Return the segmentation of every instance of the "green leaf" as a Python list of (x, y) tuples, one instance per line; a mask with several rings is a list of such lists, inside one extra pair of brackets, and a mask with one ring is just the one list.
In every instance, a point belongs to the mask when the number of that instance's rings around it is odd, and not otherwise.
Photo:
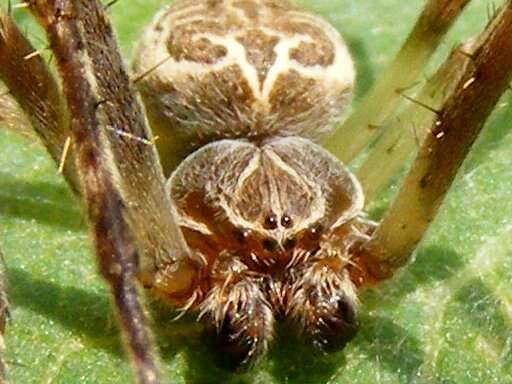
[[(234, 376), (215, 367), (214, 351), (205, 346), (193, 316), (172, 323), (173, 313), (158, 307), (153, 315), (166, 382), (181, 383), (420, 383), (512, 383), (512, 163), (512, 110), (510, 94), (506, 94), (473, 149), (431, 228), (417, 251), (415, 261), (378, 288), (362, 293), (361, 333), (341, 352), (327, 356), (320, 355), (283, 329), (266, 358), (248, 373)], [(7, 264), (12, 317), (7, 333), (7, 357), (11, 381), (15, 383), (131, 383), (130, 368), (123, 354), (105, 286), (97, 274), (86, 229), (79, 207), (41, 146), (0, 130), (0, 239)], [(303, 4), (321, 14), (345, 35), (357, 63), (359, 76), (358, 97), (364, 93), (397, 51), (423, 4), (422, 0), (302, 0)], [(124, 52), (128, 55), (144, 24), (165, 0), (133, 0), (119, 2), (112, 6), (111, 12)], [(474, 0), (457, 23), (434, 61), (439, 63), (454, 44), (475, 34), (485, 25), (491, 1)], [(382, 212), (396, 186), (371, 206), (374, 212)], [(17, 9), (17, 18), (24, 24), (28, 19)], [(28, 24), (28, 32), (36, 31), (33, 24)]]

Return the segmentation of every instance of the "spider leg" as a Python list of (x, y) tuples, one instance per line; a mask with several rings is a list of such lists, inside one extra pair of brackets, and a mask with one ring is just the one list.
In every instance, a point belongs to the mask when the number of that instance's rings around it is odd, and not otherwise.
[(208, 337), (214, 342), (221, 353), (220, 363), (229, 369), (243, 370), (251, 366), (264, 354), (273, 336), (274, 320), (273, 312), (262, 288), (262, 282), (257, 279), (245, 278), (235, 273), (229, 273), (228, 276), (221, 276), (217, 284), (213, 287), (208, 296), (201, 305), (200, 317), (205, 321)]
[(100, 271), (110, 286), (121, 327), (137, 378), (140, 383), (159, 383), (159, 374), (153, 357), (150, 333), (145, 326), (145, 317), (137, 296), (135, 277), (137, 271), (138, 255), (132, 231), (126, 220), (125, 205), (118, 181), (115, 179), (117, 171), (114, 164), (110, 163), (111, 150), (101, 131), (103, 117), (97, 106), (98, 94), (101, 88), (94, 70), (88, 67), (92, 59), (85, 47), (84, 37), (80, 30), (83, 14), (71, 3), (37, 1), (30, 4), (32, 10), (45, 29), (56, 57), (71, 117), (71, 131), (76, 144), (76, 153), (83, 194), (92, 230)]
[[(465, 46), (460, 46), (454, 49), (448, 58), (428, 81), (414, 98), (410, 98), (410, 105), (398, 114), (387, 119), (382, 126), (382, 134), (359, 169), (355, 173), (363, 188), (366, 200), (371, 201), (383, 187), (385, 187), (400, 168), (409, 155), (415, 151), (422, 141), (443, 103), (453, 91), (463, 73), (466, 66), (470, 61), (469, 57), (464, 52), (469, 49), (469, 45)], [(384, 163), (387, 167), (381, 167)]]
[[(163, 264), (165, 268), (189, 252), (174, 219), (173, 209), (165, 192), (163, 174), (139, 105), (128, 84), (125, 72), (116, 69), (122, 67), (122, 58), (118, 55), (107, 60), (93, 61), (102, 81), (101, 93), (97, 97), (96, 106), (104, 117), (104, 135), (112, 143), (113, 153), (110, 159), (124, 165), (118, 169), (123, 182), (123, 190), (131, 225), (136, 227), (137, 239), (146, 256), (142, 258), (142, 269), (147, 272), (144, 276), (151, 276), (156, 264)], [(70, 151), (67, 161), (63, 155), (68, 140), (74, 139), (70, 129), (69, 113), (58, 85), (40, 55), (34, 54), (35, 50), (6, 13), (0, 10), (0, 80), (4, 81), (9, 91), (0, 94), (0, 122), (10, 125), (16, 125), (28, 121), (17, 112), (20, 106), (56, 163), (63, 168), (63, 172), (73, 191), (80, 195), (80, 183), (77, 171), (74, 151)], [(93, 55), (97, 54), (105, 47), (111, 47), (110, 52), (118, 52), (109, 26), (105, 24), (103, 32), (109, 31), (108, 42), (94, 40), (98, 31), (90, 30), (86, 40)], [(124, 93), (117, 93), (117, 86), (125, 81)], [(16, 131), (27, 132), (26, 128), (15, 127)], [(109, 78), (107, 74), (108, 70), (117, 76)], [(116, 109), (123, 113), (115, 113)]]
[[(144, 315), (137, 297), (135, 277), (141, 267), (146, 270), (176, 263), (188, 257), (188, 249), (174, 218), (173, 207), (165, 190), (162, 171), (139, 103), (132, 90), (102, 5), (97, 1), (52, 1), (39, 0), (29, 2), (30, 8), (46, 31), (62, 79), (64, 92), (70, 113), (72, 137), (76, 148), (77, 166), (82, 183), (83, 194), (91, 226), (101, 273), (110, 285), (129, 353), (139, 382), (154, 383), (160, 379), (152, 353), (150, 332), (144, 325)], [(139, 259), (138, 249), (144, 252)]]
[[(3, 92), (0, 98), (0, 121), (9, 125), (16, 131), (26, 132), (31, 128), (35, 131), (56, 163), (59, 164), (66, 140), (70, 135), (67, 110), (57, 82), (48, 69), (44, 60), (30, 43), (22, 34), (12, 19), (0, 8), (0, 80), (4, 82), (9, 91)], [(72, 153), (69, 160), (64, 163), (63, 173), (74, 192), (79, 194), (79, 182), (75, 168), (75, 164)], [(25, 114), (24, 116), (19, 113), (20, 106)]]
[(289, 296), (286, 310), (290, 319), (299, 324), (307, 339), (311, 341), (314, 346), (325, 352), (339, 350), (343, 348), (357, 333), (358, 325), (357, 315), (358, 303), (355, 286), (350, 279), (343, 257), (333, 254), (325, 254), (321, 253), (307, 265), (297, 269), (292, 284), (289, 289)]
[[(188, 255), (188, 250), (174, 218), (173, 208), (165, 190), (163, 175), (153, 143), (138, 101), (131, 88), (109, 24), (107, 22), (102, 6), (95, 3), (81, 2), (96, 10), (97, 29), (90, 15), (85, 21), (83, 31), (84, 45), (92, 59), (88, 61), (87, 70), (95, 71), (98, 84), (94, 84), (95, 98), (95, 107), (101, 118), (102, 131), (101, 136), (111, 150), (108, 162), (118, 164), (114, 180), (121, 188), (131, 226), (137, 227), (134, 231), (140, 246), (148, 256), (144, 260), (154, 260), (158, 263), (171, 264), (177, 260)], [(44, 108), (63, 102), (54, 79), (38, 55), (31, 55), (27, 61), (24, 52), (35, 52), (28, 41), (23, 37), (10, 18), (5, 13), (0, 13), (0, 44), (0, 70), (0, 75), (8, 84), (9, 92), (24, 109), (28, 116), (40, 116), (37, 112), (41, 109), (44, 118), (50, 114)], [(69, 116), (68, 123), (54, 140), (43, 140), (49, 151), (55, 153), (54, 160), (60, 162), (66, 139), (69, 135)], [(34, 127), (44, 137), (51, 134), (46, 131), (54, 128), (56, 118)], [(45, 83), (44, 90), (49, 89), (49, 95), (33, 92), (33, 83)], [(47, 1), (26, 2), (33, 8), (42, 9), (47, 6)], [(14, 36), (2, 42), (2, 36)], [(74, 165), (72, 160), (65, 163)], [(0, 107), (0, 122), (2, 111)]]
[(0, 124), (10, 130), (28, 139), (34, 139), (36, 136), (31, 124), (24, 112), (21, 109), (19, 105), (11, 95), (10, 91), (4, 85), (0, 83)]
[(398, 268), (407, 262), (412, 252), (433, 219), (442, 200), (471, 146), (499, 98), (509, 86), (512, 76), (512, 0), (508, 0), (497, 13), (486, 29), (479, 37), (471, 54), (472, 64), (468, 65), (460, 81), (441, 109), (436, 120), (425, 137), (414, 162), (394, 202), (370, 240), (362, 248), (362, 254), (358, 260), (366, 274), (363, 278), (367, 283), (389, 277)]
[(391, 65), (369, 92), (360, 102), (357, 109), (337, 131), (324, 143), (326, 148), (343, 162), (348, 163), (369, 143), (378, 131), (382, 123), (395, 109), (400, 100), (400, 90), (409, 88), (417, 78), (420, 72), (439, 44), (445, 34), (470, 0), (428, 0), (413, 29)]

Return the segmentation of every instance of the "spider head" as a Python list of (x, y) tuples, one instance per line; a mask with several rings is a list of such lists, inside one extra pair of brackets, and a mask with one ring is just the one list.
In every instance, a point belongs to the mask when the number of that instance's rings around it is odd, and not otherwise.
[(185, 291), (171, 292), (164, 282), (155, 288), (173, 303), (196, 309), (214, 331), (224, 349), (240, 364), (247, 365), (263, 352), (272, 336), (274, 319), (281, 318), (297, 323), (315, 345), (327, 351), (342, 346), (353, 336), (357, 325), (356, 317), (357, 299), (351, 276), (351, 248), (370, 228), (359, 218), (363, 205), (363, 197), (360, 185), (352, 174), (338, 161), (319, 146), (306, 139), (290, 137), (273, 139), (256, 144), (239, 140), (224, 140), (207, 145), (185, 159), (169, 179), (168, 186), (184, 236), (189, 246), (202, 259), (202, 265)]

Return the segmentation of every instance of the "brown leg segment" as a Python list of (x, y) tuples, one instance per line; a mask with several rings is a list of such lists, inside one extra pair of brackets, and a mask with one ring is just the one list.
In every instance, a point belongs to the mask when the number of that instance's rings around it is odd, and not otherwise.
[[(144, 384), (159, 383), (159, 374), (154, 359), (150, 332), (145, 325), (145, 317), (137, 295), (135, 278), (139, 259), (134, 236), (139, 227), (132, 227), (129, 218), (143, 209), (155, 214), (155, 223), (147, 223), (146, 231), (169, 229), (171, 238), (174, 222), (164, 215), (171, 215), (170, 203), (165, 194), (158, 162), (152, 147), (133, 142), (123, 136), (109, 135), (108, 126), (132, 136), (147, 139), (147, 132), (140, 108), (131, 90), (108, 23), (101, 4), (95, 1), (41, 1), (29, 1), (30, 8), (46, 31), (57, 62), (71, 118), (71, 129), (76, 148), (77, 164), (101, 273), (110, 285), (127, 348), (138, 382)], [(169, 250), (176, 250), (180, 243), (173, 245)], [(161, 213), (156, 212), (156, 197)], [(149, 253), (154, 249), (146, 248)], [(130, 172), (136, 176), (127, 176)]]
[[(13, 118), (6, 115), (13, 113), (14, 106), (7, 96), (11, 96), (16, 100), (30, 122), (30, 124), (41, 140), (56, 163), (60, 163), (66, 137), (70, 137), (68, 113), (58, 85), (43, 59), (29, 42), (21, 33), (11, 18), (0, 9), (0, 80), (4, 82), (10, 92), (0, 99), (0, 121), (4, 120), (8, 123), (20, 124), (19, 116), (13, 116), (19, 120), (13, 123)], [(75, 168), (74, 157), (72, 153), (64, 164), (63, 173), (74, 192), (79, 194), (79, 182)], [(31, 128), (21, 127), (23, 131)]]
[(471, 55), (472, 61), (452, 95), (447, 100), (421, 146), (416, 159), (390, 209), (369, 242), (363, 248), (363, 253), (358, 263), (368, 271), (366, 278), (369, 282), (374, 278), (378, 280), (391, 276), (395, 270), (407, 262), (412, 252), (433, 219), (442, 200), (471, 146), (500, 97), (509, 85), (512, 77), (512, 1), (508, 0), (478, 39)]
[(34, 139), (36, 135), (28, 118), (14, 98), (12, 97), (9, 89), (4, 84), (0, 83), (0, 125), (16, 133), (29, 139)]
[[(81, 70), (95, 78), (91, 83), (91, 91), (93, 95), (98, 123), (101, 127), (96, 133), (103, 142), (102, 150), (109, 151), (104, 160), (111, 173), (111, 181), (118, 189), (125, 204), (128, 220), (143, 254), (141, 256), (142, 269), (151, 271), (156, 263), (162, 268), (188, 256), (188, 250), (178, 226), (176, 225), (172, 206), (166, 192), (163, 174), (140, 104), (133, 91), (103, 6), (97, 1), (78, 1), (71, 4), (67, 1), (43, 1), (35, 0), (28, 3), (36, 10), (41, 22), (50, 34), (50, 38), (65, 40), (66, 36), (51, 23), (74, 17), (79, 26), (79, 45), (68, 49), (81, 49), (87, 56), (80, 59)], [(51, 18), (45, 9), (52, 9), (58, 13)], [(56, 42), (50, 41), (55, 55), (64, 54), (55, 52)], [(73, 8), (69, 17), (64, 10)]]

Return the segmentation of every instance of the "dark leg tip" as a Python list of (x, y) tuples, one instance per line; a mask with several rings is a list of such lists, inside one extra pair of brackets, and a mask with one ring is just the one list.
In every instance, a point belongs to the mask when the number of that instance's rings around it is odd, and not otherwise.
[(243, 372), (252, 367), (257, 360), (264, 352), (264, 340), (255, 336), (251, 336), (249, 329), (233, 322), (229, 315), (224, 320), (221, 328), (209, 327), (207, 331), (207, 335), (217, 353), (215, 358), (218, 365), (223, 369), (239, 373)]
[(314, 346), (324, 352), (329, 353), (338, 351), (344, 348), (346, 344), (354, 338), (357, 332), (359, 326), (354, 305), (350, 301), (345, 298), (340, 298), (330, 303), (330, 307), (323, 307), (315, 326), (310, 331), (311, 340)]

